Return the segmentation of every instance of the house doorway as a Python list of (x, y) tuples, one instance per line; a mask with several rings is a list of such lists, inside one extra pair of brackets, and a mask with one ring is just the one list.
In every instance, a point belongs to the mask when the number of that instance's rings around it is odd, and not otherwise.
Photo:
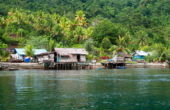
[(80, 62), (80, 55), (77, 55), (77, 61)]
[(57, 55), (58, 54), (54, 53), (54, 62), (57, 62)]

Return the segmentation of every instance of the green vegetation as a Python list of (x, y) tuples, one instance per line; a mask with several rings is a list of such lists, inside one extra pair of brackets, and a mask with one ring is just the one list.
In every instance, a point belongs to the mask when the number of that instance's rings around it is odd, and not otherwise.
[[(54, 47), (67, 47), (81, 48), (85, 47), (90, 54), (90, 58), (95, 58), (99, 59), (103, 56), (111, 56), (119, 52), (124, 52), (128, 54), (136, 50), (154, 51), (155, 55), (150, 57), (155, 60), (163, 61), (170, 58), (169, 49), (170, 51), (170, 15), (170, 11), (169, 4), (170, 6), (170, 1), (166, 0), (111, 0), (76, 0), (72, 1), (68, 0), (61, 1), (61, 0), (17, 0), (0, 0), (0, 49), (17, 42), (20, 48), (22, 48), (28, 45), (33, 45), (32, 49), (33, 48), (44, 48), (50, 51)], [(11, 38), (10, 35), (16, 35), (18, 38)], [(0, 50), (0, 55), (5, 54), (4, 51)]]
[(35, 56), (34, 55), (33, 45), (26, 45), (28, 46), (24, 47), (26, 55), (27, 56), (29, 56), (31, 62), (31, 57)]

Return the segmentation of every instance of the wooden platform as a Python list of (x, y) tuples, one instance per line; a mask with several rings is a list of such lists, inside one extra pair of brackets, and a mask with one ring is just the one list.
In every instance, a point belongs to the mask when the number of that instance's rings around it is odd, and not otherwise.
[(100, 63), (107, 68), (110, 68), (108, 69), (113, 68), (118, 68), (118, 66), (125, 66), (125, 63), (123, 62), (117, 62), (113, 63), (109, 62), (110, 63)]

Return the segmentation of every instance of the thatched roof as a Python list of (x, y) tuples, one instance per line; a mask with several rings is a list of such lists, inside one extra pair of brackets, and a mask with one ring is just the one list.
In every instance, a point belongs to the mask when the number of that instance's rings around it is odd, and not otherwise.
[(69, 48), (54, 48), (53, 51), (55, 51), (57, 54), (62, 55), (67, 55), (74, 54), (87, 55), (88, 54), (85, 50), (85, 49)]

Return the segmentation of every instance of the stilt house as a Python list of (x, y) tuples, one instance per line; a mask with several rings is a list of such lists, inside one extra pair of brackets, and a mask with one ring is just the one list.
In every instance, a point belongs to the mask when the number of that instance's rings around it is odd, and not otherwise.
[(50, 52), (44, 53), (37, 55), (37, 59), (39, 63), (52, 63), (50, 62), (59, 63), (81, 63), (86, 62), (86, 55), (88, 54), (85, 50), (85, 49), (68, 48), (55, 48)]
[(131, 61), (132, 56), (130, 55), (128, 55), (123, 52), (118, 52), (113, 59), (115, 62), (116, 63), (124, 63), (124, 61)]

